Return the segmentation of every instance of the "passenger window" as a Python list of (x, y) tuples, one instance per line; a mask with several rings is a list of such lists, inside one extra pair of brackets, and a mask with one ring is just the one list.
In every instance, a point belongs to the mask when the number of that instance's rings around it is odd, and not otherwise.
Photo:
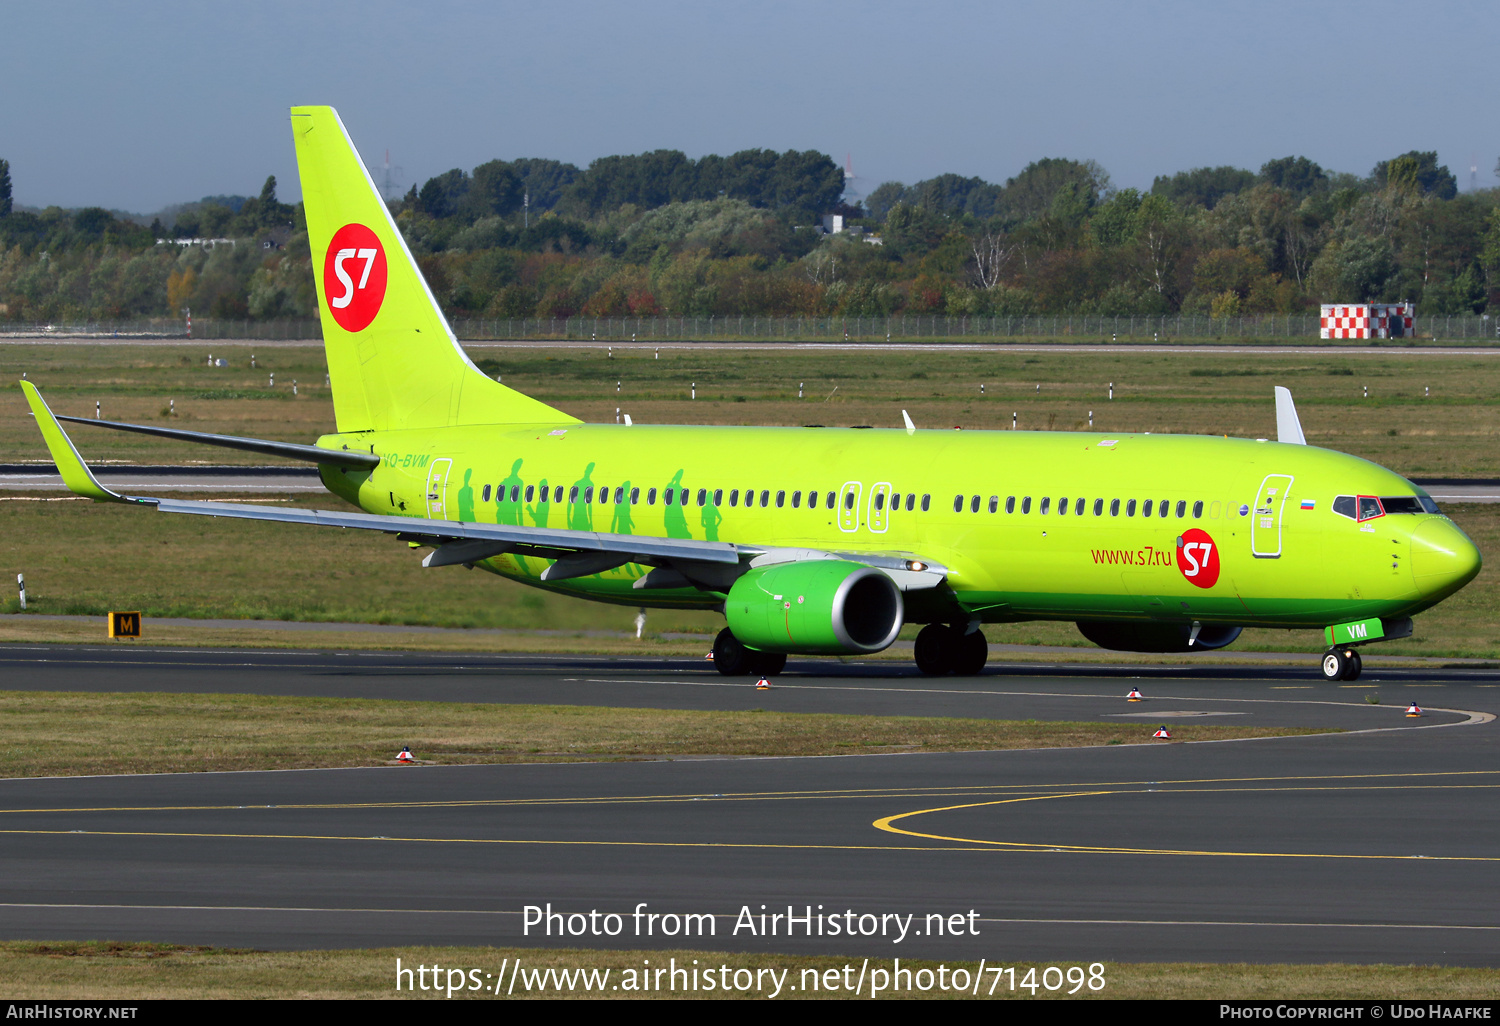
[(600, 504), (608, 504), (610, 497), (610, 490), (606, 487), (600, 487), (598, 494), (598, 500)]
[(792, 494), (792, 508), (800, 508), (802, 494), (801, 490), (795, 490)]
[(668, 488), (663, 491), (663, 504), (669, 506), (674, 504), (674, 489)]
[(586, 486), (584, 498), (585, 503), (592, 503), (594, 496), (594, 486)]
[(1022, 498), (1021, 509), (1022, 514), (1027, 514), (1030, 512), (1031, 502), (1031, 496), (1026, 496)]
[(737, 488), (730, 491), (729, 504), (732, 507), (737, 506), (738, 502), (739, 492)]
[(851, 491), (846, 493), (844, 499), (844, 510), (853, 510), (855, 501), (855, 493)]
[(958, 513), (962, 511), (963, 501), (963, 495), (956, 495), (953, 502), (953, 512)]
[(905, 511), (913, 511), (916, 497), (914, 493), (907, 493), (905, 501)]
[(808, 509), (814, 509), (818, 507), (818, 493), (815, 491), (808, 491)]
[(923, 494), (921, 501), (921, 511), (925, 512), (930, 510), (930, 493)]
[(835, 508), (835, 493), (831, 491), (826, 493), (825, 500), (825, 507), (831, 510), (831, 509)]
[(492, 486), (489, 484), (484, 484), (481, 496), (481, 501), (486, 502), (490, 500)]
[(713, 506), (718, 507), (723, 505), (723, 489), (715, 489), (712, 495), (712, 502)]
[[(517, 485), (513, 485), (510, 490), (510, 499), (513, 503), (518, 500), (521, 486)], [(528, 501), (530, 497), (530, 488), (527, 488)]]
[(1137, 502), (1133, 498), (1126, 503), (1126, 517), (1133, 517), (1136, 511)]
[(1371, 496), (1358, 496), (1358, 520), (1362, 522), (1382, 516), (1384, 512), (1380, 505), (1379, 500)]
[(875, 509), (880, 512), (884, 507), (884, 499), (885, 497), (883, 493), (877, 493), (875, 497)]
[(1186, 511), (1186, 500), (1179, 500), (1176, 505), (1175, 516), (1180, 519), (1184, 518)]
[(638, 503), (640, 490), (637, 486), (630, 490), (629, 497), (629, 503), (633, 505)]
[(1103, 502), (1105, 501), (1102, 498), (1094, 500), (1093, 511), (1093, 516), (1101, 516), (1103, 512)]
[(1008, 514), (1013, 514), (1015, 510), (1015, 496), (1007, 496), (1005, 504), (1005, 512)]
[(1039, 513), (1045, 515), (1049, 512), (1050, 502), (1050, 497), (1042, 497), (1040, 504)]
[(1117, 498), (1111, 500), (1109, 509), (1112, 517), (1118, 516), (1120, 511), (1120, 500)]
[(753, 508), (755, 504), (755, 493), (753, 489), (746, 489), (744, 495), (744, 505), (748, 508)]
[(1208, 512), (1208, 519), (1218, 519), (1220, 513), (1221, 501), (1215, 500), (1210, 504)]
[(762, 490), (760, 494), (760, 503), (761, 507), (765, 507), (769, 505), (770, 494), (769, 490)]
[(1203, 512), (1203, 503), (1200, 499), (1193, 502), (1192, 515), (1194, 519), (1201, 519)]
[(617, 504), (624, 502), (626, 498), (625, 490), (623, 486), (618, 486), (614, 491), (614, 502)]
[(525, 501), (529, 503), (533, 501), (535, 486), (531, 485), (527, 485), (525, 489)]
[(890, 507), (893, 512), (900, 509), (901, 501), (901, 493), (897, 492), (892, 494), (890, 502)]
[(1158, 515), (1160, 518), (1164, 518), (1168, 517), (1170, 504), (1169, 500), (1160, 500), (1158, 507)]
[(999, 501), (998, 496), (990, 496), (988, 506), (989, 512), (993, 514), (997, 512), (999, 507)]
[(563, 498), (563, 486), (555, 486), (554, 502), (561, 502)]
[(701, 507), (706, 505), (707, 501), (707, 489), (700, 488), (697, 493), (696, 500), (697, 506)]
[(570, 504), (576, 502), (579, 494), (579, 488), (576, 486), (572, 486), (569, 491), (568, 500)]
[(1068, 511), (1068, 499), (1065, 497), (1058, 500), (1058, 511), (1059, 515), (1065, 515)]
[(971, 512), (977, 513), (980, 507), (981, 499), (980, 495), (973, 495), (971, 501)]
[(786, 493), (783, 489), (776, 492), (776, 506), (779, 508), (784, 507), (786, 498)]

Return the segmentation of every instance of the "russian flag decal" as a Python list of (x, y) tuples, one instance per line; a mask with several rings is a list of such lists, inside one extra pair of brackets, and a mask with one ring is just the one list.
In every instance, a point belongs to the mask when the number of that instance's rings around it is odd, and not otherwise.
[(1315, 500), (1309, 499), (1303, 499), (1301, 502), (1301, 509), (1310, 510), (1315, 508)]

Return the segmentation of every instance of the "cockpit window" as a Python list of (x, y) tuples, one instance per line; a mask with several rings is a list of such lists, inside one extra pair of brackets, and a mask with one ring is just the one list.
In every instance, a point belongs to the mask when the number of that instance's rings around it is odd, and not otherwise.
[(1386, 514), (1416, 514), (1425, 512), (1417, 496), (1397, 496), (1395, 497), (1381, 497), (1380, 502)]
[(1351, 495), (1340, 495), (1335, 498), (1332, 505), (1333, 512), (1337, 514), (1354, 520), (1357, 515), (1357, 507), (1356, 498)]
[(1362, 522), (1382, 516), (1383, 512), (1379, 500), (1372, 496), (1358, 496), (1358, 520)]
[(1435, 514), (1440, 512), (1439, 508), (1435, 501), (1428, 495), (1421, 495), (1417, 498), (1426, 512)]

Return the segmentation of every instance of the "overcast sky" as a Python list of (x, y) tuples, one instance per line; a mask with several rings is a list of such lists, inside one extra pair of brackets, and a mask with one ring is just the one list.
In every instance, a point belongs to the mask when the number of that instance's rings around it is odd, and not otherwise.
[(701, 0), (341, 2), (0, 0), (6, 54), (0, 64), (0, 157), (10, 161), (16, 203), (103, 206), (143, 212), (217, 193), (255, 194), (268, 174), (277, 175), (282, 200), (300, 199), (286, 108), (303, 103), (334, 104), (369, 165), (379, 166), (387, 149), (408, 183), (496, 158), (551, 157), (585, 166), (597, 156), (675, 147), (694, 157), (755, 147), (815, 149), (852, 161), (862, 192), (892, 178), (908, 183), (948, 171), (1001, 183), (1038, 157), (1093, 158), (1121, 185), (1148, 189), (1154, 176), (1208, 164), (1257, 168), (1273, 156), (1306, 155), (1327, 168), (1366, 174), (1376, 162), (1409, 150), (1436, 150), (1466, 191), (1475, 157), (1480, 188), (1492, 187), (1500, 143), (1492, 85), (1500, 5), (1490, 2), (1174, 2), (1018, 2), (774, 0), (729, 4)]

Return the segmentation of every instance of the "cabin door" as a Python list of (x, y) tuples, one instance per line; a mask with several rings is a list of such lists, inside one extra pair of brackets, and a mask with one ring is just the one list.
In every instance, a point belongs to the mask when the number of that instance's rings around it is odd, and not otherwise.
[(1267, 475), (1260, 485), (1252, 512), (1251, 527), (1251, 542), (1253, 555), (1258, 558), (1278, 558), (1282, 553), (1282, 523), (1285, 504), (1294, 478), (1287, 475)]
[(449, 457), (432, 460), (429, 469), (426, 497), (427, 510), (429, 519), (449, 519), (446, 514), (446, 493), (447, 481), (452, 463)]

